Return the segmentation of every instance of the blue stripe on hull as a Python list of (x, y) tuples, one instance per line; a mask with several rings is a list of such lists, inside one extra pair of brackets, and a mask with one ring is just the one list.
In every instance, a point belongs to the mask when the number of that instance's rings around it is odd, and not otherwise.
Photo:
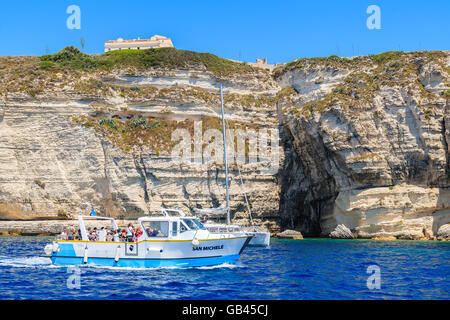
[[(239, 259), (239, 255), (228, 255), (230, 256), (185, 259), (166, 259), (162, 260), (138, 259), (132, 259), (122, 258), (116, 263), (113, 258), (88, 258), (87, 264), (92, 265), (116, 267), (128, 267), (147, 268), (170, 267), (193, 267), (212, 266), (227, 263), (233, 264)], [(51, 259), (54, 264), (63, 265), (84, 265), (83, 257), (61, 257), (54, 256)]]

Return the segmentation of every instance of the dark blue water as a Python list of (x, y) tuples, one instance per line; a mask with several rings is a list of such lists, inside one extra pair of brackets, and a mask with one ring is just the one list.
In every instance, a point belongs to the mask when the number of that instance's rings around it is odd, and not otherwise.
[[(48, 259), (39, 257), (43, 252), (43, 248), (50, 238), (27, 237), (0, 237), (0, 299), (201, 299), (389, 299), (450, 299), (450, 243), (409, 241), (385, 242), (354, 240), (333, 240), (317, 239), (298, 241), (274, 240), (270, 249), (258, 248), (246, 248), (237, 266), (227, 265), (212, 267), (181, 269), (127, 269), (81, 266), (80, 289), (68, 288), (67, 282), (74, 273), (68, 273), (67, 266), (51, 266)], [(369, 289), (367, 285), (368, 274), (366, 269), (372, 265), (378, 266), (380, 271), (380, 289)]]

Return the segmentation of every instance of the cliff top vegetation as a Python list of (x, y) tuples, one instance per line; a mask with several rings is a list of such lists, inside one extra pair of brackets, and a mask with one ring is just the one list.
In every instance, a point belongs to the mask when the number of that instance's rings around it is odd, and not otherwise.
[(109, 70), (114, 68), (133, 67), (140, 69), (156, 68), (173, 69), (181, 69), (198, 68), (205, 69), (219, 76), (240, 73), (251, 73), (256, 70), (252, 67), (244, 63), (235, 62), (222, 58), (210, 53), (202, 53), (172, 48), (163, 48), (140, 50), (118, 50), (96, 55), (89, 55), (82, 52), (73, 46), (69, 46), (54, 54), (50, 55), (45, 55), (40, 57), (40, 68), (47, 70), (54, 68), (65, 68), (77, 70), (83, 70), (102, 69)]

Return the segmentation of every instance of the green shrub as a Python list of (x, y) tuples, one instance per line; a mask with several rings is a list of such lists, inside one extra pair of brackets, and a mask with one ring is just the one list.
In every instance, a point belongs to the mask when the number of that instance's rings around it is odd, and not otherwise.
[(79, 50), (73, 46), (69, 46), (56, 53), (52, 55), (44, 55), (40, 57), (41, 62), (47, 62), (43, 65), (49, 65), (49, 61), (57, 64), (62, 67), (67, 67), (73, 69), (88, 69), (95, 68), (106, 65), (108, 62), (100, 62), (95, 58), (83, 53)]
[(172, 48), (156, 48), (158, 49), (136, 50), (131, 49), (127, 50), (117, 50), (106, 53), (98, 57), (98, 60), (108, 65), (115, 66), (129, 66), (141, 68), (169, 68), (173, 69), (178, 68), (188, 68), (194, 66), (203, 67), (212, 72), (218, 74), (226, 74), (233, 73), (250, 72), (255, 70), (250, 66), (228, 60), (209, 53), (202, 53)]
[(130, 123), (129, 125), (134, 128), (142, 127), (143, 128), (147, 130), (148, 129), (152, 129), (157, 128), (161, 126), (160, 121), (157, 120), (153, 121), (154, 122), (150, 124), (148, 120), (148, 119), (141, 117), (138, 118), (134, 117)]
[(130, 49), (122, 50), (116, 50), (100, 55), (90, 55), (83, 53), (73, 46), (69, 46), (52, 55), (44, 55), (40, 57), (42, 68), (49, 68), (55, 65), (72, 69), (87, 69), (98, 68), (109, 69), (113, 67), (134, 67), (142, 69), (153, 68), (184, 69), (195, 67), (205, 68), (217, 75), (236, 73), (252, 72), (256, 69), (248, 65), (224, 59), (209, 53), (202, 53), (172, 48), (161, 48), (141, 50)]
[(134, 117), (131, 122), (130, 125), (131, 127), (136, 128), (140, 126), (146, 127), (148, 120), (146, 118), (140, 117), (138, 118)]
[(63, 62), (78, 59), (88, 58), (88, 55), (83, 53), (78, 49), (73, 46), (69, 46), (65, 48), (54, 54), (50, 55), (42, 55), (41, 60), (48, 61)]
[(375, 59), (373, 60), (379, 64), (384, 64), (392, 60), (400, 58), (403, 54), (404, 56), (404, 52), (400, 51), (389, 51), (379, 54), (375, 55), (371, 58)]
[(50, 61), (41, 61), (39, 64), (39, 68), (45, 70), (49, 70), (55, 67), (56, 64), (54, 62)]
[(45, 183), (38, 179), (35, 179), (34, 182), (35, 183), (40, 187), (43, 189), (45, 189)]
[(400, 62), (396, 61), (394, 62), (393, 62), (390, 66), (396, 69), (397, 69), (401, 66)]
[(43, 90), (40, 88), (30, 88), (25, 91), (32, 97), (35, 98), (38, 94), (42, 93)]
[(108, 126), (113, 129), (117, 128), (116, 127), (116, 124), (114, 120), (114, 119), (105, 118), (100, 120), (99, 121), (99, 125), (102, 126)]

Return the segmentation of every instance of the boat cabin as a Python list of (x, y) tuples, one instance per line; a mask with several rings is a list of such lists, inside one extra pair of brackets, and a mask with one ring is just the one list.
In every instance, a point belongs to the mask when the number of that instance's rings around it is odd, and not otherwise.
[[(137, 241), (149, 240), (172, 239), (192, 239), (198, 237), (206, 237), (209, 233), (206, 227), (202, 224), (198, 218), (187, 216), (180, 210), (170, 209), (162, 209), (162, 215), (152, 217), (148, 216), (139, 218), (138, 222), (143, 232)], [(111, 225), (110, 230), (119, 230), (114, 218), (95, 216), (79, 216), (78, 218), (82, 239), (84, 241), (89, 241), (89, 235), (86, 229), (86, 221), (91, 220), (110, 221)], [(105, 241), (100, 236), (99, 241)]]
[(207, 229), (203, 225), (197, 217), (187, 217), (181, 210), (169, 209), (162, 209), (163, 216), (147, 217), (142, 217), (137, 220), (143, 231), (143, 240), (151, 240), (157, 238), (162, 238), (179, 239), (188, 238), (192, 239), (192, 236), (208, 233)]

